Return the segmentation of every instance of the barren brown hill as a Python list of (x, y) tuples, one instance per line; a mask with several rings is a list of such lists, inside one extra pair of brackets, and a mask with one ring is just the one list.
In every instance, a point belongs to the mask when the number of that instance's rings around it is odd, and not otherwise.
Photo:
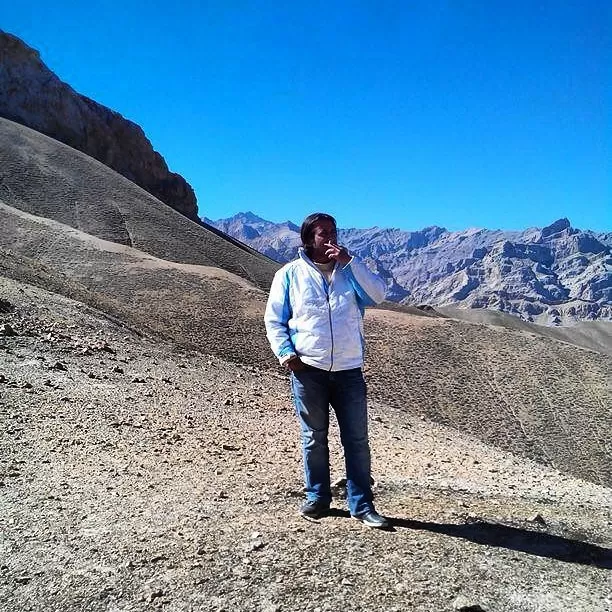
[[(113, 315), (137, 327), (143, 325), (179, 345), (239, 362), (270, 368), (275, 367), (264, 336), (262, 317), (266, 293), (244, 280), (244, 276), (264, 286), (274, 269), (273, 263), (197, 226), (91, 158), (14, 123), (0, 122), (4, 130), (3, 163), (10, 171), (10, 183), (0, 208), (2, 231), (0, 247), (37, 261), (113, 304)], [(487, 442), (598, 483), (612, 483), (612, 467), (610, 443), (610, 357), (539, 336), (532, 332), (464, 323), (454, 320), (377, 310), (368, 314), (370, 385), (373, 396), (409, 413), (429, 417), (467, 432)]]
[(191, 221), (108, 167), (81, 152), (19, 124), (0, 118), (0, 196), (5, 202), (18, 209), (55, 220), (100, 238), (140, 249), (155, 256), (182, 263), (221, 267), (246, 278), (257, 286), (267, 288), (278, 265), (249, 247), (222, 235), (217, 230)]
[[(371, 533), (347, 519), (339, 490), (333, 517), (316, 526), (303, 522), (294, 513), (301, 494), (299, 448), (286, 377), (269, 353), (262, 324), (266, 285), (275, 267), (270, 261), (190, 222), (94, 160), (23, 127), (0, 121), (4, 182), (0, 190), (0, 356), (0, 514), (4, 536), (0, 543), (0, 599), (7, 610), (203, 610), (392, 610), (601, 611), (610, 606), (611, 527), (610, 356), (524, 330), (514, 330), (395, 310), (368, 310), (366, 325), (377, 504), (394, 521), (392, 533)], [(342, 456), (337, 444), (332, 447), (334, 476), (342, 475)]]
[(612, 321), (587, 321), (578, 323), (572, 326), (561, 327), (534, 325), (512, 315), (494, 310), (484, 309), (461, 308), (454, 306), (437, 307), (436, 311), (442, 315), (478, 324), (496, 326), (528, 333), (536, 333), (540, 335), (586, 348), (612, 356)]

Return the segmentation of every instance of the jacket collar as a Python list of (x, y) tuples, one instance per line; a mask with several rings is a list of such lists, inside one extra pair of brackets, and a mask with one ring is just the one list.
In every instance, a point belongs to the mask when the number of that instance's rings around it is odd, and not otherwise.
[[(298, 256), (302, 261), (313, 269), (324, 278), (323, 274), (315, 264), (308, 256), (305, 251), (304, 247), (299, 247), (298, 252)], [(338, 262), (335, 263), (333, 270), (332, 278), (339, 266)]]

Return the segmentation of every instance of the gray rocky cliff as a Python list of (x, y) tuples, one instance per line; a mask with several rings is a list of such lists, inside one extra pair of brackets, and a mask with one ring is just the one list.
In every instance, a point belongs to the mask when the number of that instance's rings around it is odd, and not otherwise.
[[(568, 219), (561, 219), (546, 227), (515, 231), (476, 229), (452, 232), (440, 227), (429, 227), (419, 231), (409, 232), (391, 228), (341, 229), (339, 239), (349, 250), (362, 258), (387, 281), (387, 298), (407, 304), (442, 306), (456, 305), (471, 308), (487, 308), (509, 313), (528, 321), (549, 325), (569, 324), (586, 320), (612, 320), (612, 240), (609, 233), (597, 233), (572, 228)], [(250, 213), (241, 213), (231, 218), (208, 222), (280, 262), (288, 261), (294, 257), (300, 243), (298, 227), (289, 221), (277, 224), (264, 220)]]
[(192, 188), (183, 177), (170, 171), (162, 156), (156, 152), (140, 127), (119, 114), (78, 93), (60, 79), (41, 61), (39, 53), (14, 36), (0, 30), (0, 116), (25, 125), (83, 152), (103, 163), (135, 183), (165, 203), (194, 221), (198, 221), (196, 197)]

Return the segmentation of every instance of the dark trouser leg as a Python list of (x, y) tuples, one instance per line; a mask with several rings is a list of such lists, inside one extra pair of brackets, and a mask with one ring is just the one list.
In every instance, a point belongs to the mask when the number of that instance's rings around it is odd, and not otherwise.
[(371, 479), (371, 462), (368, 435), (366, 385), (360, 369), (354, 369), (330, 373), (331, 387), (331, 404), (335, 411), (339, 426), (342, 444), (344, 449), (347, 481), (347, 499), (351, 515), (359, 515), (374, 508), (372, 500)]
[(294, 402), (301, 429), (306, 496), (310, 500), (316, 500), (327, 504), (331, 502), (328, 437), (329, 421), (329, 409), (328, 372), (308, 368), (291, 374), (291, 381)]

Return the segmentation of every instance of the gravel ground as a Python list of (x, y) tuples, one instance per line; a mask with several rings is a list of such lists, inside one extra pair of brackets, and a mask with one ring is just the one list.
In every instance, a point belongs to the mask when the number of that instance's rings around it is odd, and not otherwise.
[[(78, 303), (14, 281), (1, 280), (0, 323), (10, 326), (0, 338), (0, 599), (6, 612), (50, 610), (362, 610), (612, 611), (612, 490), (502, 451), (459, 432), (375, 399), (370, 411), (377, 508), (392, 519), (393, 528), (386, 532), (371, 531), (348, 517), (339, 488), (331, 516), (313, 525), (295, 513), (302, 496), (298, 431), (284, 374), (254, 365), (235, 365), (215, 356), (182, 350), (118, 325)], [(332, 445), (333, 478), (342, 477), (342, 457), (335, 430)]]

